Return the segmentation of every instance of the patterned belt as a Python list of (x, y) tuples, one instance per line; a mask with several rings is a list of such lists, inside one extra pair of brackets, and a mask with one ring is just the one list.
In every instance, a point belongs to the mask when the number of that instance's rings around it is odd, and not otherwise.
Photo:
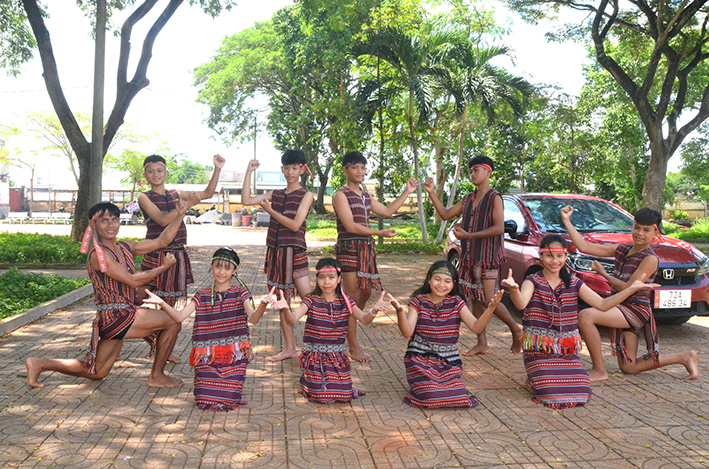
[(227, 337), (223, 338), (204, 341), (193, 341), (193, 348), (208, 348), (227, 345), (237, 344), (243, 342), (249, 341), (249, 336), (247, 333), (246, 335)]
[(447, 344), (434, 344), (427, 341), (423, 338), (416, 334), (411, 340), (408, 345), (406, 352), (419, 355), (423, 355), (429, 353), (433, 353), (450, 363), (456, 364), (460, 362), (460, 358), (457, 343)]
[(129, 309), (134, 307), (135, 305), (123, 303), (107, 303), (109, 304), (104, 304), (96, 305), (96, 309), (99, 311), (108, 310), (112, 310)]
[(301, 350), (307, 352), (330, 353), (338, 353), (346, 351), (346, 344), (319, 344), (303, 343)]

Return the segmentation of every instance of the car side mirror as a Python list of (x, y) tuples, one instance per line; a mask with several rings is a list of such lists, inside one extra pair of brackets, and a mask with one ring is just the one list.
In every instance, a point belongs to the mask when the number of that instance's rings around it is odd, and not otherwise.
[(517, 223), (513, 220), (506, 220), (504, 223), (504, 232), (508, 234), (509, 234), (510, 238), (515, 239), (517, 239), (518, 235), (518, 227)]

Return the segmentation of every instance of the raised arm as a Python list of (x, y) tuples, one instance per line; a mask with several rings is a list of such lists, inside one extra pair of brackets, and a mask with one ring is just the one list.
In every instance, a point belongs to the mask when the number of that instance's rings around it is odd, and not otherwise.
[(154, 203), (150, 200), (146, 194), (142, 193), (138, 197), (138, 202), (142, 212), (160, 226), (165, 227), (178, 217), (177, 211), (173, 210), (167, 213), (163, 214)]
[(384, 300), (385, 293), (383, 290), (379, 299), (371, 309), (366, 313), (361, 310), (353, 303), (352, 312), (353, 316), (358, 320), (364, 325), (367, 325), (371, 323), (379, 312), (388, 309)]
[(462, 213), (463, 205), (462, 200), (449, 209), (445, 208), (444, 206), (435, 194), (433, 179), (434, 178), (430, 177), (424, 182), (423, 186), (436, 210), (443, 220), (448, 220), (460, 215)]
[(252, 174), (260, 165), (259, 160), (253, 159), (249, 161), (244, 177), (244, 180), (242, 188), (241, 201), (242, 205), (258, 205), (263, 200), (271, 200), (272, 191), (268, 191), (266, 194), (258, 195), (252, 195), (250, 183)]
[(372, 199), (371, 209), (373, 213), (386, 217), (390, 217), (399, 210), (411, 193), (415, 192), (419, 181), (412, 177), (407, 181), (405, 189), (399, 197), (386, 206), (382, 204), (374, 199)]
[(571, 223), (570, 218), (574, 210), (572, 206), (568, 205), (560, 210), (561, 219), (574, 245), (580, 252), (591, 255), (602, 257), (614, 257), (617, 245), (610, 245), (594, 244), (586, 242), (584, 239)]
[(244, 303), (243, 305), (245, 313), (246, 313), (250, 323), (255, 325), (259, 322), (265, 312), (266, 309), (269, 304), (273, 304), (276, 300), (273, 296), (276, 287), (273, 287), (269, 292), (259, 303), (258, 307), (255, 310), (252, 306), (250, 302)]
[(149, 290), (146, 291), (149, 297), (143, 300), (143, 304), (152, 304), (157, 305), (167, 313), (174, 321), (179, 322), (183, 321), (196, 311), (196, 304), (191, 300), (183, 309), (179, 310), (168, 304), (162, 299)]
[[(166, 271), (177, 262), (173, 254), (168, 253), (165, 257), (162, 265), (156, 268), (131, 274), (127, 269), (113, 258), (114, 257), (106, 254), (106, 263), (107, 269), (106, 274), (111, 278), (132, 288), (136, 288), (145, 285), (161, 274)], [(90, 262), (95, 271), (100, 268), (97, 256), (95, 249), (90, 256)]]
[(508, 287), (510, 294), (510, 298), (517, 309), (521, 311), (525, 309), (532, 297), (535, 289), (534, 285), (531, 281), (527, 280), (524, 281), (521, 289), (512, 276), (512, 269), (509, 269), (508, 277), (502, 280), (501, 284)]
[(602, 298), (584, 283), (579, 291), (580, 298), (590, 306), (601, 311), (607, 311), (621, 303), (636, 292), (643, 290), (648, 290), (659, 287), (662, 285), (651, 283), (644, 283), (645, 275), (643, 274), (628, 287), (607, 298)]
[(405, 310), (397, 300), (389, 294), (388, 295), (389, 299), (397, 314), (397, 321), (399, 329), (403, 337), (407, 338), (411, 338), (415, 329), (418, 319), (418, 311), (412, 306), (408, 306), (408, 314), (406, 314)]
[(308, 304), (302, 303), (295, 312), (292, 311), (288, 303), (285, 299), (281, 291), (279, 291), (278, 299), (271, 303), (271, 307), (278, 310), (282, 313), (284, 313), (283, 317), (289, 325), (293, 326), (307, 313), (308, 309)]
[(182, 223), (183, 218), (186, 212), (186, 206), (179, 200), (176, 209), (170, 213), (175, 213), (176, 216), (157, 238), (153, 239), (146, 239), (138, 242), (132, 241), (125, 241), (130, 245), (132, 250), (135, 255), (143, 255), (153, 251), (167, 247), (174, 239)]
[(472, 331), (477, 334), (481, 334), (485, 328), (493, 314), (503, 295), (503, 290), (498, 290), (489, 303), (486, 309), (480, 317), (476, 319), (474, 315), (470, 311), (466, 305), (461, 309), (460, 316), (463, 323)]
[(210, 199), (214, 194), (219, 180), (219, 176), (223, 167), (225, 163), (225, 159), (218, 154), (213, 156), (214, 170), (209, 182), (206, 188), (202, 191), (195, 192), (200, 200)]
[(363, 236), (377, 236), (392, 237), (396, 235), (395, 229), (376, 230), (366, 226), (355, 223), (349, 204), (345, 195), (341, 192), (336, 192), (333, 197), (333, 203), (336, 213), (346, 230), (350, 233)]
[(306, 219), (310, 210), (314, 197), (312, 193), (308, 191), (304, 196), (300, 206), (298, 209), (294, 218), (290, 218), (282, 214), (275, 211), (272, 207), (270, 201), (265, 198), (261, 199), (260, 204), (267, 213), (283, 226), (294, 232), (299, 230)]

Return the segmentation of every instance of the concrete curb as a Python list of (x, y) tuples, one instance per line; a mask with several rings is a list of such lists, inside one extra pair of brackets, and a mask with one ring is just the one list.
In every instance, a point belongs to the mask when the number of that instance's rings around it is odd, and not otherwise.
[(88, 284), (59, 297), (44, 303), (28, 310), (23, 313), (4, 319), (0, 321), (0, 337), (4, 336), (49, 314), (60, 308), (65, 307), (93, 293), (93, 288), (92, 284)]

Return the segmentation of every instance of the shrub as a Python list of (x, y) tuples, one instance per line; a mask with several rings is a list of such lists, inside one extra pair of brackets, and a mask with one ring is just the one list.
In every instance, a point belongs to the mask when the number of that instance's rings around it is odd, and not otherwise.
[(16, 269), (12, 269), (0, 276), (0, 319), (12, 316), (65, 294), (91, 282), (88, 278), (66, 278), (55, 275), (31, 274), (24, 274)]
[(675, 210), (670, 213), (670, 218), (676, 220), (688, 220), (689, 218), (688, 213), (680, 210)]
[(691, 242), (709, 243), (709, 220), (695, 222), (690, 229), (673, 232), (671, 236), (680, 239)]
[(80, 264), (86, 262), (86, 255), (79, 252), (80, 243), (70, 241), (68, 236), (55, 236), (44, 234), (14, 233), (0, 233), (0, 263), (11, 264)]

